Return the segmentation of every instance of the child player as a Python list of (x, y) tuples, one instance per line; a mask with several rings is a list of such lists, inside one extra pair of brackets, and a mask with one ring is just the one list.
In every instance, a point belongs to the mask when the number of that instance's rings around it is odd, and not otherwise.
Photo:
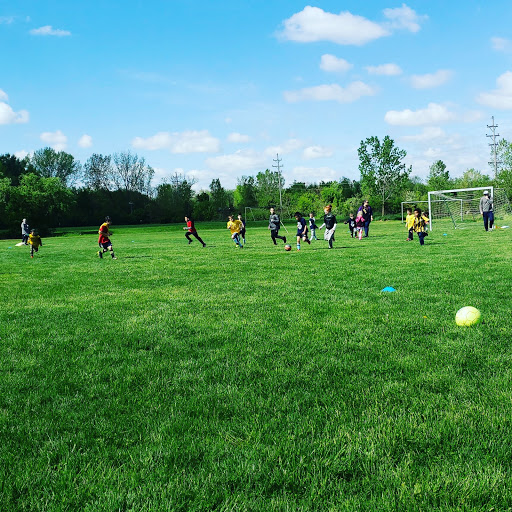
[(411, 208), (407, 208), (407, 213), (405, 221), (406, 225), (406, 229), (408, 230), (408, 237), (406, 241), (412, 241), (413, 239), (413, 235), (414, 217), (413, 212)]
[(228, 218), (227, 229), (229, 229), (231, 233), (231, 237), (234, 241), (237, 248), (243, 248), (240, 237), (240, 233), (243, 225), (241, 220), (234, 220), (233, 216), (229, 214)]
[(38, 252), (38, 248), (43, 245), (40, 237), (37, 233), (35, 229), (31, 229), (28, 239), (28, 244), (31, 245), (31, 258), (35, 257), (34, 256), (34, 252)]
[(192, 242), (190, 235), (194, 236), (202, 245), (204, 248), (206, 245), (202, 239), (198, 236), (197, 231), (195, 227), (194, 222), (191, 217), (185, 216), (184, 218), (187, 225), (186, 227), (183, 227), (183, 229), (188, 231), (184, 234), (188, 241), (188, 244), (191, 244)]
[(357, 215), (355, 220), (356, 226), (357, 235), (360, 241), (361, 239), (362, 241), (364, 227), (365, 225), (365, 220), (363, 216), (363, 212), (358, 210)]
[(318, 240), (316, 236), (316, 230), (318, 227), (316, 224), (316, 219), (315, 221), (314, 213), (310, 212), (312, 213), (309, 213), (309, 227), (311, 235), (310, 236), (310, 241), (314, 240)]
[(244, 244), (245, 246), (246, 241), (245, 237), (246, 231), (246, 221), (243, 219), (241, 214), (239, 212), (238, 216), (238, 220), (243, 223), (242, 224), (242, 225), (240, 233), (241, 236)]
[(100, 248), (97, 254), (101, 258), (103, 258), (103, 253), (108, 251), (112, 252), (111, 253), (112, 260), (117, 259), (114, 254), (112, 244), (109, 237), (113, 234), (109, 231), (110, 226), (112, 222), (110, 217), (107, 216), (104, 223), (100, 226), (99, 231), (99, 237), (98, 241)]
[(348, 224), (350, 234), (352, 238), (354, 237), (356, 230), (356, 224), (354, 216), (354, 214), (350, 212), (349, 217), (344, 223), (344, 224)]
[(294, 216), (297, 221), (297, 251), (300, 251), (300, 243), (301, 239), (309, 244), (311, 243), (308, 237), (308, 230), (307, 225), (305, 220), (302, 216), (300, 212), (295, 212)]
[(424, 245), (424, 238), (429, 234), (426, 230), (426, 226), (428, 225), (429, 221), (428, 217), (422, 213), (421, 208), (415, 208), (414, 213), (414, 218), (413, 231), (416, 232), (419, 239), (420, 245)]
[(324, 207), (324, 222), (319, 229), (325, 228), (324, 236), (324, 240), (328, 241), (329, 245), (329, 249), (333, 249), (333, 242), (335, 239), (334, 237), (337, 224), (336, 216), (332, 212), (332, 205), (328, 205)]

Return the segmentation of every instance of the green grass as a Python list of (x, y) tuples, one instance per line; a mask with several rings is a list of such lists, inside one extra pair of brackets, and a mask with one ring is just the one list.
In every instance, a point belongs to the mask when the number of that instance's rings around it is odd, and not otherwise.
[[(351, 239), (340, 224), (334, 251), (323, 240), (289, 253), (272, 245), (266, 228), (249, 226), (246, 248), (235, 250), (224, 224), (198, 224), (199, 233), (209, 246), (187, 245), (181, 226), (113, 227), (117, 261), (95, 256), (98, 227), (65, 231), (47, 240), (32, 261), (27, 247), (15, 247), (16, 240), (0, 240), (0, 509), (35, 511), (103, 511), (126, 510), (218, 511), (512, 510), (512, 325), (510, 303), (512, 229), (485, 233), (482, 228), (430, 233), (423, 248), (416, 242), (405, 242), (406, 230), (398, 222), (373, 222), (368, 240)], [(483, 324), (469, 328), (455, 326), (455, 311), (468, 304), (481, 309)], [(395, 287), (395, 293), (381, 293), (385, 285)]]

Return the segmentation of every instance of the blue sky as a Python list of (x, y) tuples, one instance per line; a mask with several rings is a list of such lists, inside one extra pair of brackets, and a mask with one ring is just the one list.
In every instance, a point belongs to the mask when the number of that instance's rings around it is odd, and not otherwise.
[(270, 168), (279, 152), (286, 182), (305, 181), (309, 183), (342, 178), (359, 179), (357, 149), (363, 138), (390, 135), (406, 151), (415, 176), (426, 177), (430, 164), (441, 158), (455, 177), (472, 167), (490, 174), (488, 127), (494, 114), (500, 136), (512, 141), (512, 4), (511, 0), (481, 1), (341, 1), (249, 0), (87, 1), (0, 1), (0, 153), (23, 155), (46, 146), (69, 152), (83, 163), (93, 153), (109, 154), (129, 150), (143, 157), (155, 170), (155, 186), (175, 171), (196, 179), (195, 190), (207, 189), (212, 179), (218, 177), (226, 188), (234, 188), (238, 177)]

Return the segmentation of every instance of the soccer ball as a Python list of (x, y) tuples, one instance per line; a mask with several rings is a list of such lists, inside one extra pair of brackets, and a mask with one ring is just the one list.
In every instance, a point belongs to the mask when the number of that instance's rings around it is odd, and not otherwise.
[(287, 244), (284, 247), (285, 251), (291, 251), (291, 247), (292, 249), (291, 245)]
[(475, 308), (470, 306), (466, 306), (458, 310), (456, 314), (455, 321), (458, 326), (469, 326), (478, 324), (481, 320), (481, 314), (479, 310)]

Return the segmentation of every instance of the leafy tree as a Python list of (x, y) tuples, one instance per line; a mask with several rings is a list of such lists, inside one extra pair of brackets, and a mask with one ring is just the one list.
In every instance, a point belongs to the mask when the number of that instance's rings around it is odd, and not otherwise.
[(80, 163), (70, 154), (63, 151), (58, 152), (51, 148), (47, 147), (36, 151), (30, 160), (30, 162), (35, 172), (42, 177), (47, 178), (59, 178), (63, 184), (70, 186), (80, 177), (81, 167)]
[(86, 187), (94, 190), (98, 190), (102, 189), (111, 190), (111, 183), (113, 176), (112, 160), (110, 155), (104, 156), (100, 154), (92, 154), (83, 166), (84, 173), (83, 180)]
[(256, 191), (255, 181), (254, 177), (250, 176), (243, 176), (238, 179), (237, 187), (234, 191), (234, 205), (238, 210), (242, 210), (246, 207), (250, 206), (251, 207), (257, 206)]
[(116, 188), (131, 191), (148, 194), (151, 194), (151, 181), (154, 175), (154, 170), (148, 165), (146, 165), (145, 159), (137, 156), (128, 152), (122, 152), (113, 154), (114, 165), (112, 169), (112, 180)]
[(412, 170), (412, 167), (407, 168), (403, 161), (406, 155), (406, 151), (395, 147), (394, 142), (389, 136), (385, 136), (382, 142), (375, 135), (361, 142), (358, 152), (360, 162), (359, 165), (359, 170), (361, 174), (362, 188), (365, 193), (371, 195), (378, 195), (381, 201), (382, 215), (384, 215), (386, 202), (391, 198), (399, 194), (403, 189)]
[[(276, 171), (271, 171), (267, 169), (263, 172), (259, 172), (256, 177), (256, 195), (259, 207), (267, 208), (271, 206), (279, 205), (279, 173)], [(284, 186), (284, 180), (281, 175), (281, 190)]]
[(429, 169), (429, 174), (427, 178), (427, 183), (429, 190), (444, 190), (449, 189), (451, 185), (451, 181), (450, 177), (449, 172), (446, 168), (446, 166), (442, 160), (438, 160), (432, 164)]
[[(500, 163), (498, 168), (498, 172), (495, 180), (495, 184), (498, 188), (504, 188), (510, 200), (512, 197), (512, 143), (509, 143), (507, 140), (503, 139), (498, 143), (497, 150), (497, 159)], [(492, 152), (490, 157), (493, 157)]]
[(467, 169), (462, 176), (454, 180), (454, 186), (457, 188), (467, 188), (482, 187), (493, 184), (491, 178), (487, 175), (485, 175), (479, 171), (474, 169)]
[(56, 177), (44, 177), (32, 173), (21, 176), (19, 187), (11, 187), (10, 196), (10, 203), (9, 207), (11, 219), (15, 220), (26, 217), (31, 225), (38, 228), (44, 233), (50, 227), (58, 225), (64, 220), (64, 216), (70, 209), (74, 200), (72, 190), (66, 187), (60, 178)]
[(193, 211), (193, 204), (192, 200), (193, 194), (192, 187), (195, 181), (191, 180), (187, 180), (186, 176), (176, 173), (171, 178), (169, 183), (165, 183), (158, 186), (155, 200), (157, 217), (160, 222), (175, 222), (182, 221), (185, 215), (191, 216)]
[(220, 215), (222, 215), (222, 212), (230, 208), (229, 197), (226, 191), (222, 186), (220, 180), (217, 178), (213, 179), (210, 185), (210, 201), (212, 209)]
[(19, 159), (15, 155), (5, 154), (0, 156), (0, 175), (2, 175), (10, 180), (11, 185), (15, 186), (19, 186), (19, 180), (21, 175), (25, 174), (30, 171), (30, 160), (27, 156), (23, 159)]

